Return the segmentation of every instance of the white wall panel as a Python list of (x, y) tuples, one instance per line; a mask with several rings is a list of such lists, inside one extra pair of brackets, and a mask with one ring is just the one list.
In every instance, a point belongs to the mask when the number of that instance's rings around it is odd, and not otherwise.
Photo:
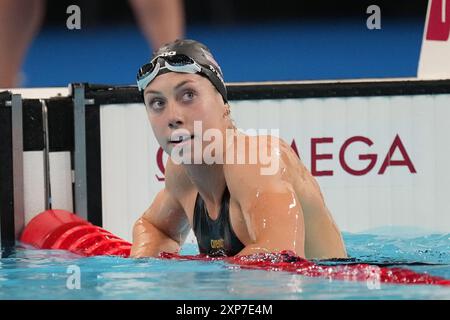
[[(45, 188), (44, 165), (44, 153), (41, 151), (28, 151), (24, 153), (23, 161), (24, 163), (24, 199), (25, 223), (27, 223), (37, 214), (45, 210)], [(71, 171), (71, 165), (70, 152), (51, 152), (49, 156), (50, 168), (50, 178), (53, 206), (54, 209), (61, 209), (73, 212), (72, 178)]]
[[(331, 170), (333, 176), (317, 176), (328, 206), (343, 231), (358, 232), (387, 225), (416, 227), (431, 231), (450, 232), (450, 205), (447, 197), (450, 186), (450, 175), (447, 164), (450, 154), (450, 95), (417, 95), (412, 96), (328, 98), (241, 101), (231, 102), (232, 115), (239, 129), (279, 129), (279, 135), (290, 144), (294, 139), (303, 163), (311, 170), (311, 151), (312, 139), (323, 138), (332, 138), (334, 142), (317, 144), (317, 154), (332, 154), (332, 159), (316, 161), (318, 171)], [(116, 105), (103, 106), (101, 111), (102, 137), (102, 159), (104, 226), (130, 240), (132, 225), (147, 207), (164, 184), (155, 177), (163, 175), (157, 165), (156, 156), (159, 147), (150, 129), (144, 107), (139, 104), (126, 106)], [(412, 174), (407, 166), (390, 166), (381, 174), (380, 169), (397, 134), (417, 172)], [(345, 161), (353, 170), (361, 170), (367, 167), (369, 160), (360, 160), (359, 155), (374, 154), (378, 157), (371, 172), (359, 176), (353, 175), (344, 170), (340, 162), (339, 153), (346, 139), (362, 136), (371, 140), (373, 144), (369, 146), (361, 142), (355, 142), (349, 145), (345, 153)], [(403, 156), (397, 147), (390, 160), (404, 160)]]

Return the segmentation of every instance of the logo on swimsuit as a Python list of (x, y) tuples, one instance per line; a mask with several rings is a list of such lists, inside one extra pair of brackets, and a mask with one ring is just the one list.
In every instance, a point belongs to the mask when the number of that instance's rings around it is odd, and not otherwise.
[(216, 249), (223, 249), (224, 247), (224, 239), (220, 239), (214, 240), (213, 238), (210, 242), (211, 246), (211, 248)]

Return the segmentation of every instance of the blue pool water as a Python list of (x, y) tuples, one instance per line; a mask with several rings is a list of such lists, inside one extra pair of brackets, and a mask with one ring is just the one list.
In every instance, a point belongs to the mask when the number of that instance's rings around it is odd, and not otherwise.
[[(182, 261), (154, 259), (130, 259), (114, 257), (81, 257), (65, 251), (37, 250), (18, 246), (11, 252), (3, 252), (0, 261), (0, 299), (251, 299), (450, 299), (450, 288), (430, 285), (406, 285), (384, 284), (376, 286), (363, 282), (355, 282), (314, 278), (282, 272), (255, 270), (242, 270), (223, 261)], [(418, 235), (398, 234), (394, 236), (379, 232), (375, 234), (357, 234), (343, 233), (348, 252), (352, 259), (347, 263), (362, 262), (399, 266), (441, 277), (450, 278), (450, 234), (436, 234)], [(80, 289), (69, 289), (67, 285), (70, 274), (66, 272), (70, 266), (80, 267)], [(198, 254), (196, 245), (187, 243), (183, 248), (182, 254)], [(320, 262), (327, 265), (335, 262)]]

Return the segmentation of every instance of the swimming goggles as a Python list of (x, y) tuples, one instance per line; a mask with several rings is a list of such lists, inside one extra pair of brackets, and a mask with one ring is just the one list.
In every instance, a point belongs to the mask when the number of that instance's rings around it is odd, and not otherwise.
[[(139, 69), (137, 77), (137, 83), (139, 91), (143, 91), (148, 85), (152, 81), (159, 75), (160, 71), (166, 69), (173, 72), (190, 73), (194, 74), (202, 72), (202, 67), (196, 62), (191, 58), (183, 54), (168, 55), (166, 54), (155, 57), (151, 62), (144, 65)], [(160, 57), (165, 61), (164, 66), (161, 66)]]

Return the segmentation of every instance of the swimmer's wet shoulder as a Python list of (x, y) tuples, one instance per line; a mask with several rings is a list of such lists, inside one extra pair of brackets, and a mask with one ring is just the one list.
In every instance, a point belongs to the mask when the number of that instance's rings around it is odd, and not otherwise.
[(265, 175), (261, 173), (266, 165), (259, 163), (255, 165), (228, 165), (224, 166), (225, 177), (232, 197), (238, 204), (248, 228), (248, 232), (251, 238), (251, 243), (239, 254), (245, 254), (257, 252), (290, 250), (303, 257), (310, 258), (323, 258), (346, 257), (345, 247), (340, 233), (324, 201), (319, 185), (287, 143), (281, 139), (272, 136), (273, 142), (269, 146), (273, 161), (277, 161), (278, 165), (276, 171)]
[[(261, 174), (266, 166), (259, 161), (255, 164), (233, 164), (224, 166), (224, 174), (233, 199), (237, 202), (246, 225), (250, 241), (240, 253), (242, 255), (264, 252), (277, 252), (285, 250), (290, 250), (303, 257), (305, 256), (304, 248), (305, 228), (303, 221), (303, 214), (299, 199), (293, 187), (286, 174), (289, 169), (284, 157), (284, 151), (272, 150), (272, 160), (277, 160), (277, 166), (268, 174)], [(250, 142), (245, 146), (249, 149)]]

